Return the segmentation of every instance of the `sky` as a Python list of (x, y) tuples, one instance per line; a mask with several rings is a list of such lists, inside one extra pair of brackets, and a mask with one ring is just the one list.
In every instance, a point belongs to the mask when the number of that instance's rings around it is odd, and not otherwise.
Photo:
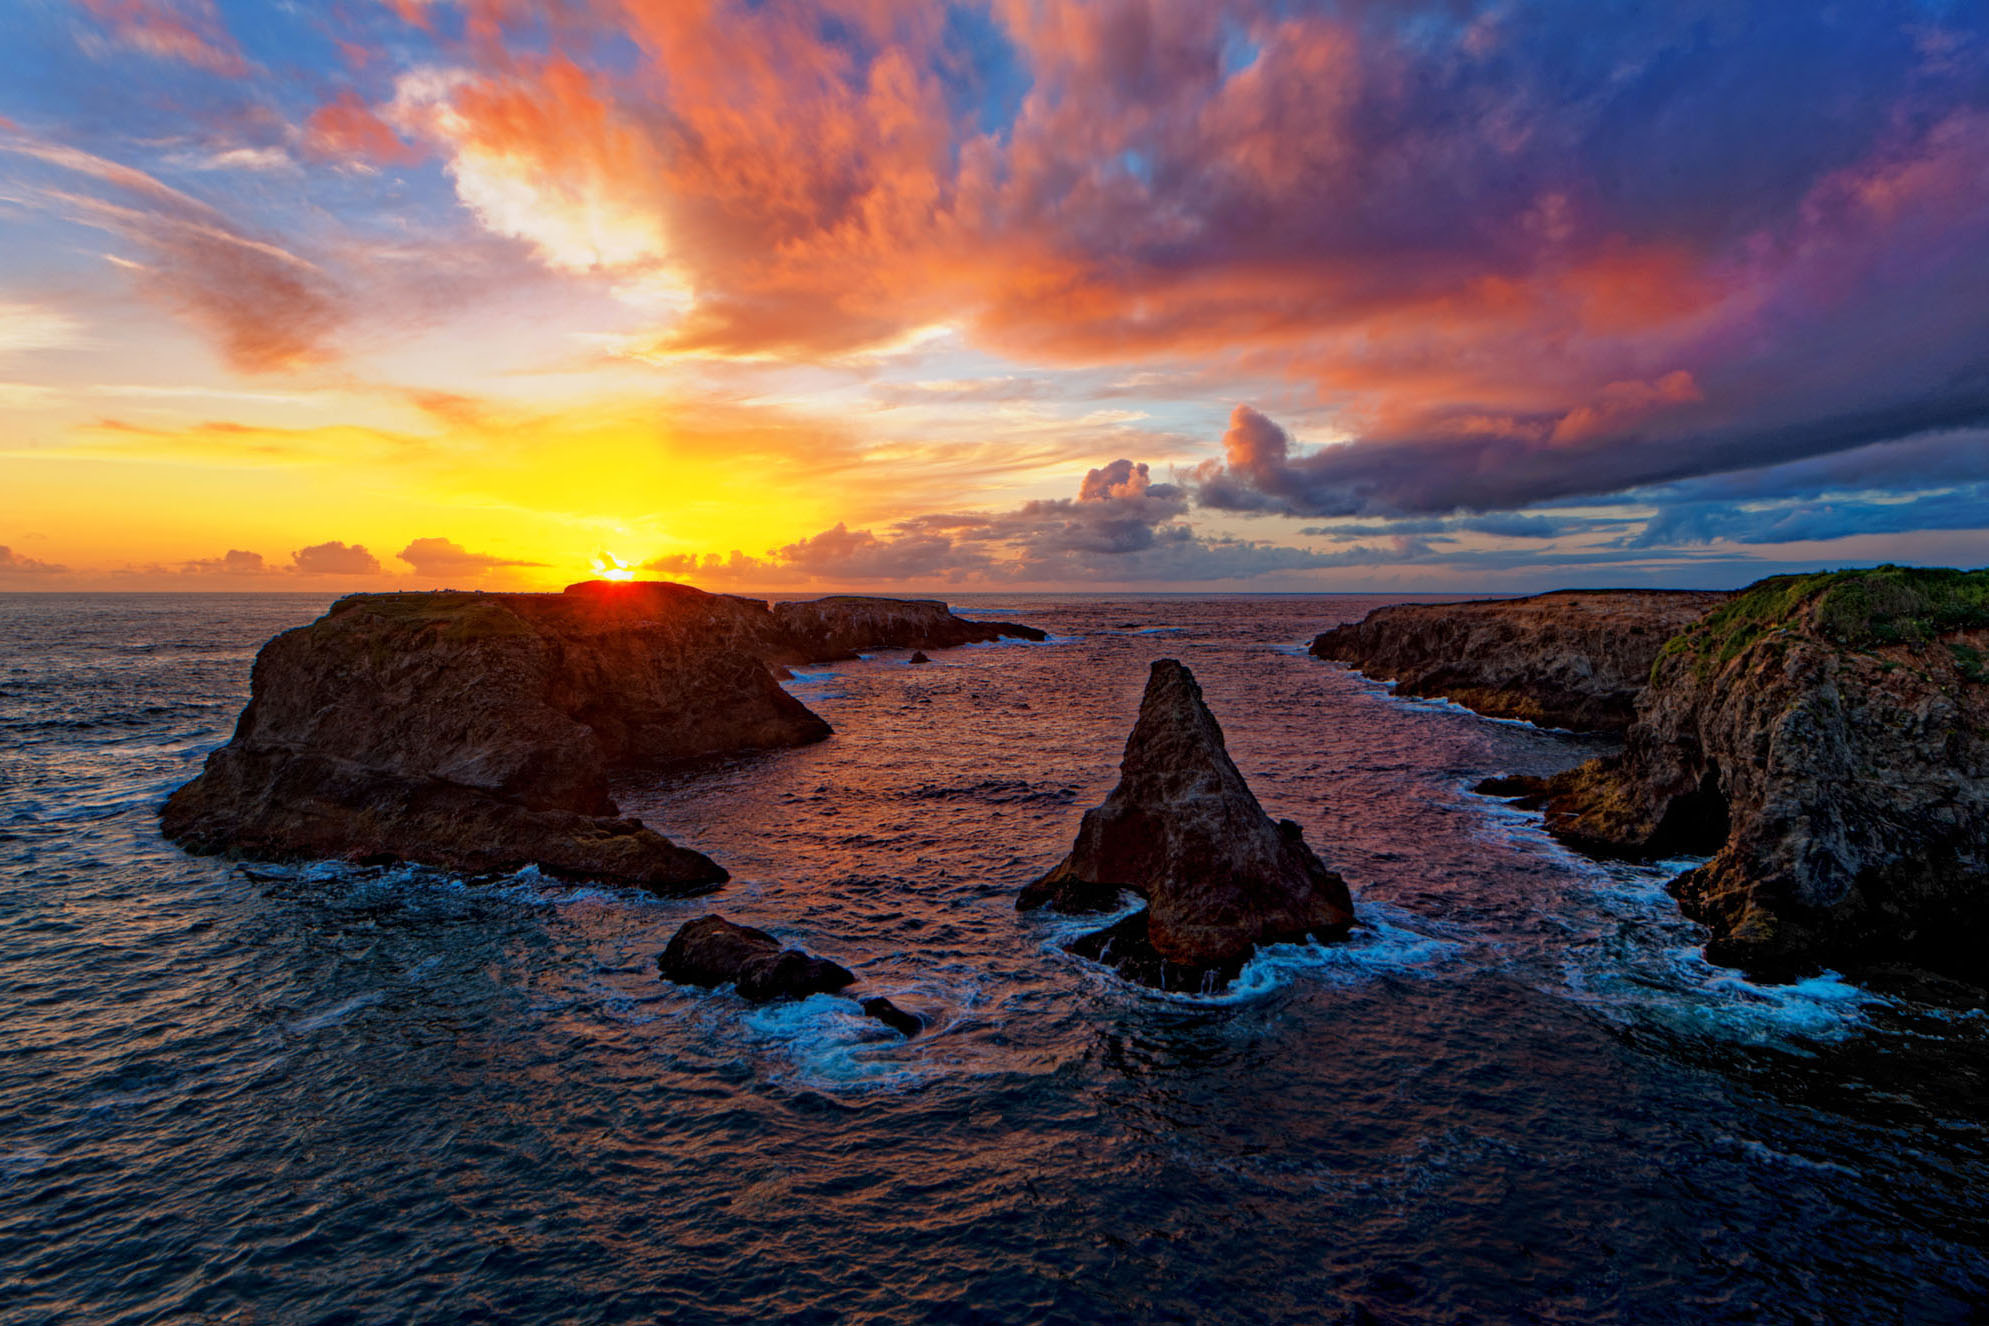
[(1781, 571), (1884, 562), (1979, 566), (1989, 557), (1989, 8), (1975, 0), (1639, 0), (541, 0), (0, 0), (0, 590), (557, 588), (608, 567), (730, 590), (1526, 591), (1573, 585), (1735, 586)]

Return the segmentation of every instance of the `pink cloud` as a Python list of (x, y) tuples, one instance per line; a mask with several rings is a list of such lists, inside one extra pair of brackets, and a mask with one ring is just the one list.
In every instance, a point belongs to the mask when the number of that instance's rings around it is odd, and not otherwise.
[(226, 29), (211, 0), (82, 0), (83, 6), (99, 19), (117, 42), (160, 58), (180, 61), (222, 76), (237, 77), (248, 72), (248, 64)]

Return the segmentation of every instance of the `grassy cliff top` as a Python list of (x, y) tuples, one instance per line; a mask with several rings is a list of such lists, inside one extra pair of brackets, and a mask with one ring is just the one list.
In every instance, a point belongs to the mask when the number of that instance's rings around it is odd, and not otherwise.
[(1989, 569), (1969, 571), (1885, 565), (1873, 568), (1773, 577), (1756, 583), (1666, 644), (1657, 664), (1684, 653), (1700, 671), (1719, 668), (1765, 637), (1787, 631), (1810, 635), (1850, 649), (1922, 645), (1950, 632), (1989, 628)]

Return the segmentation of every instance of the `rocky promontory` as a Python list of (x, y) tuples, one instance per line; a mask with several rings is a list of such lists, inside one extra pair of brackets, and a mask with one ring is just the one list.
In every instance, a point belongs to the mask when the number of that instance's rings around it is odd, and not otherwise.
[(727, 877), (717, 864), (618, 814), (607, 785), (614, 769), (822, 740), (831, 728), (779, 686), (768, 664), (823, 661), (863, 648), (937, 647), (973, 640), (1041, 635), (1028, 628), (963, 621), (935, 602), (847, 598), (781, 606), (674, 585), (589, 582), (559, 594), (416, 593), (348, 596), (315, 622), (276, 637), (257, 655), (250, 698), (230, 743), (211, 754), (201, 775), (175, 792), (161, 811), (165, 834), (191, 850), (268, 859), (410, 860), (450, 869), (493, 873), (535, 865), (555, 875), (634, 884), (665, 892), (708, 889)]
[(1372, 611), (1363, 619), (1316, 636), (1309, 651), (1317, 657), (1348, 663), (1376, 681), (1394, 681), (1398, 695), (1445, 698), (1492, 717), (1522, 719), (1555, 728), (1620, 731), (1632, 722), (1635, 702), (1664, 643), (1730, 597), (1718, 592), (1637, 590), (1568, 590), (1515, 599), (1390, 605)]
[(1123, 891), (1144, 897), (1148, 907), (1069, 946), (1073, 952), (1114, 966), (1131, 978), (1168, 990), (1215, 990), (1226, 984), (1261, 944), (1344, 937), (1354, 918), (1346, 882), (1320, 862), (1293, 821), (1274, 822), (1266, 815), (1227, 752), (1223, 733), (1190, 670), (1174, 659), (1155, 662), (1121, 765), (1121, 781), (1104, 802), (1084, 815), (1073, 850), (1054, 870), (1022, 891), (1017, 907), (1090, 912), (1111, 910)]
[(1590, 851), (1654, 858), (1709, 853), (1713, 859), (1670, 885), (1685, 912), (1712, 929), (1709, 959), (1770, 976), (1901, 960), (1989, 983), (1989, 669), (1989, 572), (1885, 568), (1769, 579), (1750, 588), (1663, 647), (1620, 753), (1533, 785), (1556, 835)]

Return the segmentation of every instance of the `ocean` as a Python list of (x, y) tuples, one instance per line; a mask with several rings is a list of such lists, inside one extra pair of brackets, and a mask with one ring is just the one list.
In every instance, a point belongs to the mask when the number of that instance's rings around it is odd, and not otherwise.
[[(421, 868), (248, 864), (188, 857), (158, 836), (156, 807), (232, 729), (261, 642), (322, 612), (324, 595), (4, 595), (0, 613), (0, 1322), (1966, 1322), (1989, 1306), (1989, 1022), (1977, 1000), (1864, 988), (1837, 975), (1768, 987), (1706, 964), (1662, 885), (1680, 867), (1592, 863), (1554, 844), (1534, 816), (1468, 790), (1487, 774), (1557, 770), (1605, 748), (1599, 741), (1412, 700), (1303, 652), (1310, 635), (1386, 601), (1371, 597), (967, 596), (963, 613), (1041, 626), (1053, 639), (937, 651), (927, 667), (893, 654), (802, 672), (788, 686), (837, 729), (827, 743), (622, 780), (621, 807), (732, 870), (731, 884), (691, 901), (520, 875), (476, 882)], [(1270, 948), (1220, 997), (1167, 996), (1129, 985), (1059, 946), (1098, 922), (1015, 912), (1015, 892), (1066, 852), (1082, 812), (1110, 790), (1150, 661), (1165, 656), (1194, 669), (1253, 790), (1350, 881), (1363, 925), (1346, 945)], [(682, 921), (714, 910), (841, 962), (930, 1026), (905, 1042), (838, 997), (765, 1007), (659, 980), (654, 959)]]

